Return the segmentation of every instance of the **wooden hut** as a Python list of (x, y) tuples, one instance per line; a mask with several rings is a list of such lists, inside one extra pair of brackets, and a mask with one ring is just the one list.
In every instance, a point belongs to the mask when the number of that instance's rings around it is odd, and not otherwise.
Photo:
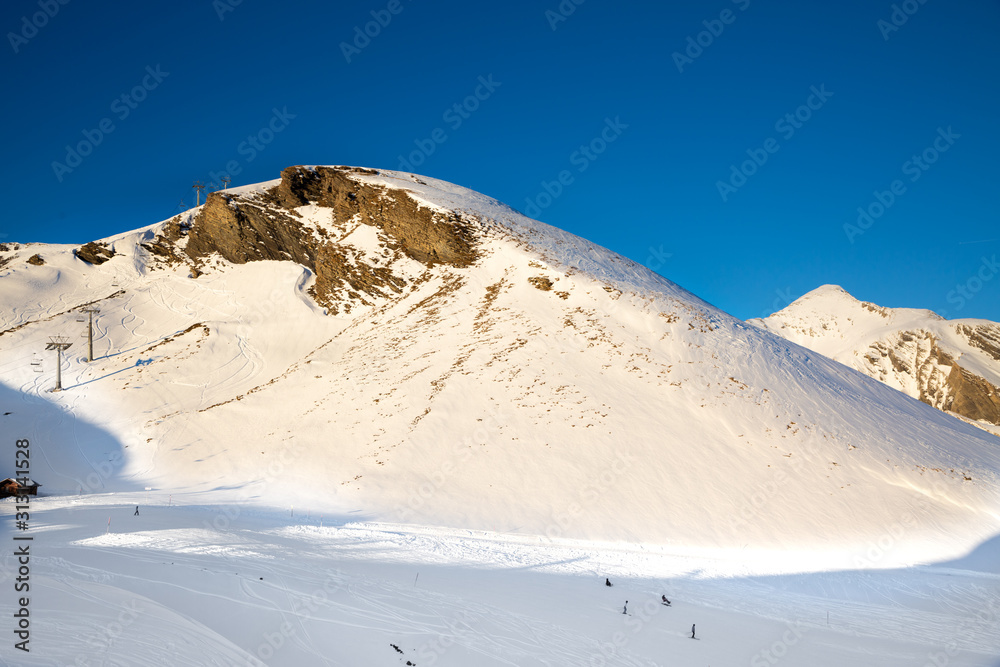
[(23, 481), (27, 483), (20, 483), (16, 478), (8, 478), (0, 481), (0, 498), (22, 495), (28, 495), (37, 496), (37, 492), (40, 484), (29, 479)]

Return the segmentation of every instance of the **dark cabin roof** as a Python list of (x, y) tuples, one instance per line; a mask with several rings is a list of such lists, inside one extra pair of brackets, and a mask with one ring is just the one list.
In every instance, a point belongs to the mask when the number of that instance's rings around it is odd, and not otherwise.
[(0, 481), (0, 485), (4, 485), (8, 483), (13, 483), (23, 487), (38, 487), (42, 485), (30, 479), (27, 480), (28, 484), (21, 484), (17, 479), (13, 478), (8, 478)]

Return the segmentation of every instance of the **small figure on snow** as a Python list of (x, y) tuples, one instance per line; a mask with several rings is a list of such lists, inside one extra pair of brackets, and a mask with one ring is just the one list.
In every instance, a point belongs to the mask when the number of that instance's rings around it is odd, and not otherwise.
[(626, 599), (625, 603), (622, 614), (627, 614), (627, 606), (628, 602)]
[(605, 585), (608, 587), (614, 586), (613, 585), (607, 577), (606, 580)]
[(137, 505), (134, 514), (134, 516), (138, 516), (139, 514), (139, 508)]
[(672, 605), (671, 604), (670, 600), (664, 595), (661, 595), (661, 604), (668, 606)]
[(695, 623), (694, 625), (693, 623), (691, 632), (692, 632), (691, 638), (694, 639), (696, 639), (695, 634)]

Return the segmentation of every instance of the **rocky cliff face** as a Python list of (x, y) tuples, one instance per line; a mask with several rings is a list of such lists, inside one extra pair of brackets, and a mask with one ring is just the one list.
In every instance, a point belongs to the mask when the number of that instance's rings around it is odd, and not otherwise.
[[(291, 167), (284, 169), (280, 183), (269, 190), (246, 193), (223, 191), (210, 193), (202, 209), (188, 224), (176, 217), (153, 242), (143, 245), (151, 254), (168, 263), (189, 262), (195, 275), (206, 269), (215, 255), (235, 264), (266, 260), (293, 261), (312, 270), (316, 279), (311, 293), (318, 303), (334, 312), (349, 311), (353, 305), (403, 291), (413, 279), (397, 269), (404, 257), (428, 267), (441, 264), (456, 267), (469, 266), (477, 257), (474, 226), (457, 214), (422, 205), (405, 190), (372, 185), (351, 177), (357, 174), (377, 175), (378, 171), (341, 167)], [(358, 226), (368, 226), (377, 239), (378, 252), (361, 253), (344, 239), (350, 236), (363, 236)]]
[(106, 243), (92, 242), (82, 246), (75, 251), (76, 257), (93, 265), (99, 265), (104, 263), (111, 259), (115, 254), (114, 250), (108, 247)]
[(751, 322), (806, 347), (842, 362), (936, 408), (995, 426), (1000, 422), (1000, 325), (982, 320), (948, 321), (929, 311), (887, 308), (856, 300), (838, 286), (824, 286), (804, 296), (783, 310), (765, 319)]
[[(938, 409), (956, 413), (971, 419), (1000, 425), (1000, 389), (960, 364), (954, 357), (943, 349), (940, 340), (930, 331), (922, 329), (900, 331), (870, 343), (864, 354), (860, 355), (861, 363), (855, 367), (869, 375), (898, 388), (912, 383), (914, 397)], [(976, 326), (956, 325), (955, 332), (972, 340), (988, 340), (1000, 333), (1000, 326), (984, 324)]]

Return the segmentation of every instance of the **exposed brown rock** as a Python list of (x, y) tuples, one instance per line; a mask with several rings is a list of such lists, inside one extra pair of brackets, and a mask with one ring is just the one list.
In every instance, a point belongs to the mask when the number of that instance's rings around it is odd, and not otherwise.
[(966, 337), (971, 345), (983, 350), (995, 360), (1000, 361), (1000, 325), (992, 324), (975, 326), (971, 326), (962, 324), (957, 326), (957, 331)]
[[(12, 252), (18, 250), (20, 246), (16, 243), (0, 243), (0, 252), (5, 253)], [(0, 257), (0, 268), (2, 268), (13, 261), (16, 257), (14, 254), (6, 257)]]
[(105, 243), (91, 242), (79, 248), (74, 251), (75, 255), (79, 258), (93, 265), (99, 265), (104, 263), (111, 259), (115, 254), (113, 249), (109, 248)]
[[(281, 183), (264, 194), (236, 195), (224, 191), (211, 193), (187, 235), (188, 241), (184, 251), (192, 260), (200, 261), (216, 252), (229, 262), (240, 264), (262, 260), (288, 260), (301, 264), (317, 274), (312, 296), (322, 305), (332, 307), (345, 296), (365, 303), (365, 296), (382, 296), (403, 290), (405, 282), (387, 267), (352, 262), (344, 248), (328, 238), (326, 231), (309, 229), (294, 209), (312, 203), (333, 209), (333, 220), (341, 225), (353, 220), (377, 228), (389, 248), (427, 265), (444, 264), (458, 267), (470, 265), (476, 258), (472, 226), (454, 213), (445, 214), (421, 206), (402, 189), (393, 189), (361, 183), (349, 178), (352, 173), (378, 174), (374, 171), (342, 167), (289, 167), (283, 171)], [(185, 231), (178, 227), (176, 233), (178, 237)]]
[(544, 291), (548, 291), (552, 289), (554, 283), (548, 277), (540, 276), (533, 276), (528, 278), (529, 283), (530, 283), (538, 289)]
[(293, 208), (313, 202), (334, 209), (335, 220), (347, 220), (358, 214), (362, 223), (378, 227), (411, 258), (426, 264), (444, 263), (455, 266), (468, 266), (476, 257), (470, 227), (454, 213), (444, 215), (422, 207), (403, 190), (391, 190), (358, 182), (348, 176), (352, 173), (378, 174), (378, 171), (339, 167), (318, 167), (314, 169), (297, 166), (285, 169), (282, 173), (282, 180), (274, 193), (275, 200), (284, 208)]
[(44, 259), (40, 255), (36, 253), (25, 261), (30, 264), (37, 266), (41, 266), (45, 264)]
[[(190, 262), (190, 259), (179, 250), (174, 243), (177, 239), (171, 236), (170, 223), (162, 234), (157, 235), (153, 241), (148, 243), (142, 243), (141, 246), (155, 258), (169, 265), (175, 265)], [(193, 272), (197, 278), (197, 269), (193, 269)]]
[[(896, 372), (915, 378), (919, 389), (919, 400), (939, 409), (953, 412), (974, 420), (983, 420), (995, 424), (1000, 424), (1000, 390), (984, 379), (962, 368), (951, 355), (942, 350), (936, 337), (928, 331), (904, 331), (899, 334), (900, 345), (889, 347), (882, 340), (871, 345), (871, 349), (883, 357), (887, 357)], [(971, 327), (960, 325), (958, 330), (977, 345), (990, 353), (993, 338), (995, 326)], [(868, 361), (875, 369), (878, 364), (878, 357), (869, 357)]]
[(952, 368), (947, 380), (950, 397), (944, 408), (974, 420), (983, 420), (993, 424), (1000, 424), (1000, 389), (978, 376), (969, 372), (956, 364)]
[(869, 302), (861, 302), (861, 306), (866, 309), (870, 311), (879, 315), (884, 318), (888, 318), (890, 315), (889, 309)]

